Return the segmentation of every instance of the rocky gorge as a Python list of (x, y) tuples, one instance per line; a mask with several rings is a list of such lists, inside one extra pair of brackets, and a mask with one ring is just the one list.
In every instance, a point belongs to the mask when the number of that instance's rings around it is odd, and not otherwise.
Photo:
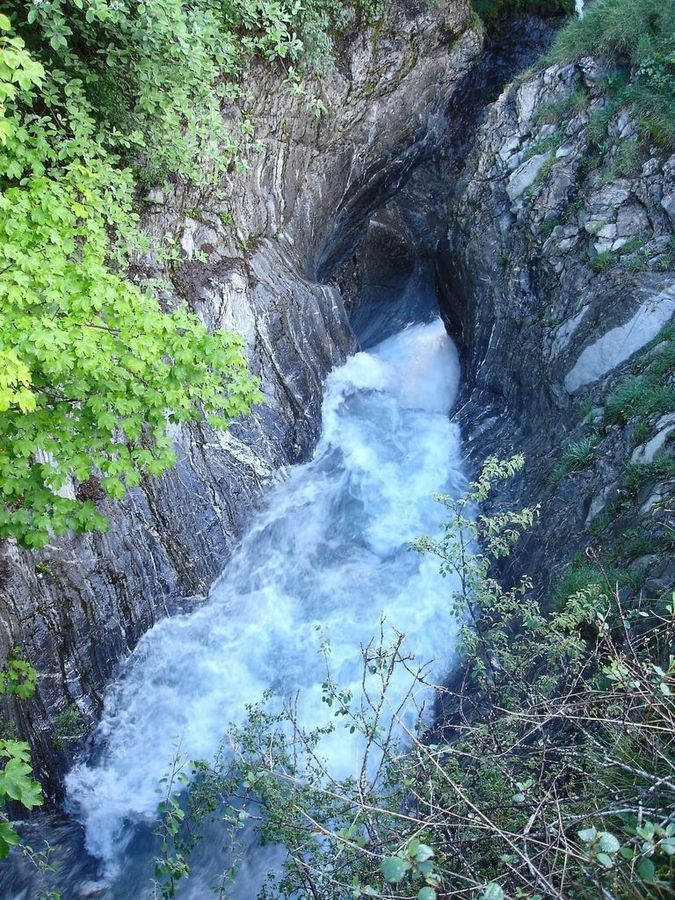
[(142, 199), (145, 228), (159, 247), (168, 235), (177, 242), (177, 260), (164, 265), (151, 255), (137, 262), (144, 275), (163, 275), (212, 327), (227, 326), (244, 335), (265, 390), (265, 402), (250, 418), (221, 436), (199, 425), (176, 434), (179, 463), (166, 478), (149, 481), (119, 504), (105, 504), (112, 523), (107, 535), (57, 543), (39, 554), (26, 554), (10, 544), (3, 547), (3, 625), (5, 652), (20, 644), (28, 660), (40, 660), (41, 679), (36, 701), (18, 712), (40, 758), (55, 760), (50, 724), (73, 703), (87, 721), (95, 720), (103, 689), (119, 661), (154, 622), (182, 604), (198, 602), (219, 572), (276, 469), (305, 457), (316, 438), (323, 377), (356, 346), (338, 289), (317, 276), (328, 275), (356, 242), (369, 216), (448, 136), (447, 106), (480, 55), (481, 37), (470, 25), (468, 4), (459, 3), (429, 14), (398, 6), (374, 37), (357, 38), (349, 50), (348, 65), (320, 86), (328, 112), (320, 119), (261, 66), (247, 112), (254, 120), (263, 149), (251, 157), (249, 171), (235, 175), (220, 197), (154, 188)]
[[(166, 615), (199, 605), (242, 535), (279, 469), (307, 458), (317, 440), (323, 380), (357, 348), (353, 325), (365, 337), (368, 319), (396, 294), (435, 293), (446, 327), (459, 348), (463, 375), (455, 414), (472, 471), (490, 454), (524, 453), (527, 465), (495, 502), (540, 505), (538, 524), (503, 573), (529, 572), (542, 596), (553, 596), (561, 580), (582, 568), (589, 545), (613, 568), (625, 600), (639, 591), (656, 598), (672, 589), (673, 408), (672, 317), (675, 310), (675, 156), (658, 144), (643, 146), (631, 109), (613, 107), (602, 59), (589, 56), (572, 63), (542, 59), (558, 20), (515, 16), (502, 32), (486, 31), (467, 0), (450, 0), (431, 6), (400, 1), (387, 5), (378, 23), (346, 40), (336, 67), (313, 87), (326, 110), (320, 117), (266, 68), (254, 69), (244, 111), (232, 108), (227, 115), (252, 118), (261, 147), (250, 149), (249, 165), (216, 191), (196, 191), (180, 184), (151, 187), (140, 199), (144, 228), (157, 250), (137, 259), (138, 277), (161, 277), (173, 287), (164, 302), (185, 299), (211, 328), (224, 326), (243, 334), (265, 394), (265, 403), (223, 435), (198, 424), (175, 431), (178, 465), (162, 478), (146, 480), (121, 501), (101, 500), (95, 483), (86, 487), (111, 519), (108, 534), (56, 540), (41, 552), (27, 552), (7, 540), (1, 550), (0, 591), (3, 655), (18, 646), (39, 672), (37, 696), (28, 703), (9, 703), (7, 712), (34, 747), (38, 771), (53, 791), (101, 710), (103, 692), (121, 662), (151, 625)], [(73, 709), (79, 723), (71, 740), (54, 742), (56, 723)], [(169, 239), (174, 249), (167, 260), (159, 250)]]

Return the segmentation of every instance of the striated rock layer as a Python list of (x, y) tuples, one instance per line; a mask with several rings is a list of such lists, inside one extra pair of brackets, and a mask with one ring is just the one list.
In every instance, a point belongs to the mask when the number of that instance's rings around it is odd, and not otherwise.
[(465, 349), (466, 367), (460, 416), (464, 429), (466, 450), (476, 464), (490, 453), (524, 452), (527, 466), (521, 478), (507, 489), (509, 503), (542, 504), (539, 525), (513, 563), (513, 575), (528, 571), (553, 600), (564, 567), (583, 568), (574, 555), (590, 547), (596, 550), (625, 599), (639, 591), (654, 599), (667, 595), (675, 580), (672, 546), (675, 417), (672, 402), (675, 390), (673, 315), (675, 311), (675, 155), (639, 139), (638, 126), (626, 109), (611, 110), (601, 61), (588, 58), (575, 65), (543, 65), (510, 85), (489, 109), (449, 202), (449, 260), (447, 294), (451, 299), (454, 328)]

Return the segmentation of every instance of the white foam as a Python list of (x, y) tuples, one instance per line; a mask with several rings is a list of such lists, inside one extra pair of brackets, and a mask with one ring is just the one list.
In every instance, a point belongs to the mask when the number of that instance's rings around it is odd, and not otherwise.
[[(460, 377), (457, 353), (439, 320), (428, 325), (411, 327), (368, 353), (358, 353), (327, 378), (323, 408), (323, 433), (311, 462), (292, 468), (289, 479), (275, 489), (204, 605), (196, 611), (162, 621), (143, 637), (118, 681), (108, 692), (92, 761), (78, 763), (67, 776), (68, 797), (85, 827), (87, 848), (104, 861), (108, 876), (115, 876), (137, 821), (154, 819), (162, 791), (159, 780), (167, 771), (179, 738), (183, 757), (206, 758), (214, 755), (229, 721), (243, 719), (246, 703), (255, 702), (270, 685), (287, 694), (301, 688), (301, 715), (308, 726), (325, 720), (328, 712), (320, 697), (324, 671), (318, 648), (324, 638), (330, 639), (335, 677), (358, 693), (361, 646), (377, 632), (381, 616), (407, 636), (407, 645), (421, 661), (435, 660), (439, 674), (448, 666), (456, 635), (448, 607), (449, 585), (438, 576), (436, 563), (410, 552), (407, 541), (438, 528), (443, 512), (432, 498), (433, 491), (462, 489), (458, 431), (448, 416)], [(342, 772), (354, 765), (357, 744), (341, 732), (323, 748)]]

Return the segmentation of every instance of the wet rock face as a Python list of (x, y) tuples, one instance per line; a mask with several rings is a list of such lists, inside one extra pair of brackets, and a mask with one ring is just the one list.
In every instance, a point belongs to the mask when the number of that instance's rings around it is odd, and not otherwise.
[[(149, 479), (116, 504), (101, 500), (94, 483), (87, 487), (111, 521), (107, 535), (72, 536), (37, 553), (24, 553), (9, 541), (0, 550), (0, 657), (17, 645), (41, 673), (36, 701), (10, 710), (52, 785), (68, 758), (52, 741), (53, 718), (73, 704), (89, 723), (97, 716), (104, 688), (119, 661), (155, 621), (178, 608), (198, 603), (220, 571), (276, 471), (308, 454), (318, 431), (322, 380), (356, 345), (338, 288), (323, 283), (360, 238), (370, 214), (409, 179), (415, 168), (431, 157), (447, 135), (450, 101), (481, 53), (481, 35), (472, 28), (468, 0), (452, 0), (429, 7), (401, 1), (390, 5), (384, 21), (356, 36), (342, 54), (338, 68), (313, 87), (327, 111), (318, 119), (303, 98), (294, 97), (279, 74), (261, 67), (250, 72), (247, 114), (255, 124), (262, 149), (250, 152), (248, 171), (234, 173), (219, 190), (196, 192), (180, 186), (149, 189), (142, 206), (143, 223), (156, 251), (137, 261), (139, 277), (162, 277), (174, 286), (163, 299), (168, 306), (183, 297), (211, 327), (228, 327), (245, 335), (266, 402), (224, 435), (199, 424), (175, 430), (178, 465), (160, 479)], [(157, 261), (168, 238), (176, 249), (171, 265)], [(235, 130), (241, 114), (234, 108), (227, 113)]]
[[(638, 583), (648, 568), (661, 584), (672, 583), (673, 575), (663, 537), (672, 508), (672, 428), (662, 400), (672, 382), (672, 335), (665, 331), (675, 312), (675, 260), (671, 212), (675, 173), (675, 157), (655, 147), (645, 151), (637, 139), (637, 126), (625, 109), (606, 115), (609, 100), (602, 91), (602, 63), (587, 58), (578, 65), (549, 66), (508, 87), (488, 111), (450, 201), (449, 234), (450, 279), (460, 306), (466, 375), (460, 412), (468, 452), (476, 466), (490, 453), (524, 452), (527, 461), (523, 477), (509, 488), (508, 502), (542, 504), (539, 527), (513, 564), (513, 571), (532, 573), (542, 589), (555, 582), (562, 567), (589, 544), (607, 549), (625, 546), (630, 531), (644, 534), (640, 552), (618, 555)], [(640, 395), (632, 407), (616, 403), (617, 393), (628, 385)], [(646, 561), (645, 548), (650, 544), (660, 552)], [(630, 466), (638, 460), (649, 461), (652, 469)]]

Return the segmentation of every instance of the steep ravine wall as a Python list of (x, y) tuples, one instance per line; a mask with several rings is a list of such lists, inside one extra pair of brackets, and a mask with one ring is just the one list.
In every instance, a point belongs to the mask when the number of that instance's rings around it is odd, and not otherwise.
[(512, 561), (510, 574), (530, 573), (545, 598), (554, 599), (564, 571), (579, 569), (589, 546), (620, 585), (624, 601), (640, 592), (652, 600), (669, 595), (674, 583), (673, 542), (674, 334), (667, 329), (675, 311), (675, 156), (640, 137), (637, 123), (625, 108), (606, 115), (610, 102), (601, 61), (588, 58), (578, 64), (542, 66), (508, 86), (487, 113), (449, 202), (449, 261), (445, 296), (451, 298), (459, 337), (467, 352), (458, 416), (462, 424), (465, 449), (475, 468), (489, 454), (525, 453), (526, 469), (499, 499), (501, 503), (542, 505), (538, 525)]
[[(451, 130), (438, 145), (434, 154), (427, 157), (417, 166), (406, 183), (387, 202), (380, 205), (364, 224), (356, 251), (342, 262), (335, 275), (348, 309), (361, 329), (384, 307), (389, 307), (394, 296), (415, 284), (437, 292), (448, 328), (460, 340), (465, 299), (454, 283), (454, 262), (448, 238), (450, 203), (467, 158), (474, 148), (478, 128), (488, 106), (515, 75), (535, 63), (548, 47), (561, 20), (555, 18), (545, 19), (532, 16), (517, 16), (500, 23), (498, 30), (484, 32), (483, 52), (465, 77), (462, 87), (450, 98), (447, 114), (451, 123)], [(471, 354), (471, 347), (464, 343), (465, 356)]]
[[(468, 464), (475, 474), (489, 455), (525, 454), (525, 470), (501, 489), (494, 503), (503, 507), (540, 506), (538, 522), (501, 571), (506, 580), (530, 575), (544, 604), (560, 602), (567, 584), (581, 588), (587, 573), (601, 565), (628, 605), (640, 595), (652, 601), (669, 597), (675, 582), (674, 544), (675, 354), (675, 155), (640, 136), (639, 125), (625, 108), (611, 111), (602, 61), (589, 58), (572, 65), (537, 65), (512, 81), (487, 108), (478, 103), (457, 110), (464, 123), (432, 159), (418, 168), (403, 189), (374, 216), (358, 252), (339, 270), (343, 292), (361, 320), (395, 293), (434, 281), (446, 323), (462, 351), (463, 375), (457, 409)], [(515, 20), (494, 49), (488, 47), (472, 73), (474, 98), (488, 95), (507, 76), (538, 59), (549, 37), (543, 22)]]
[[(246, 336), (254, 369), (264, 383), (265, 401), (249, 419), (218, 435), (201, 424), (175, 432), (178, 465), (161, 479), (148, 479), (119, 503), (98, 502), (111, 521), (107, 535), (70, 536), (38, 553), (25, 553), (9, 541), (0, 548), (0, 656), (16, 645), (39, 672), (37, 698), (7, 711), (33, 745), (39, 776), (53, 788), (77, 745), (57, 749), (53, 737), (54, 718), (70, 708), (91, 723), (99, 710), (103, 690), (119, 661), (155, 621), (180, 606), (197, 603), (221, 570), (264, 491), (280, 468), (307, 455), (317, 433), (323, 376), (355, 347), (354, 339), (338, 289), (319, 282), (358, 239), (363, 224), (448, 137), (453, 125), (449, 110), (454, 93), (463, 90), (481, 52), (482, 36), (466, 0), (452, 0), (429, 7), (405, 2), (388, 3), (384, 19), (352, 39), (335, 70), (313, 86), (327, 110), (317, 119), (303, 98), (294, 97), (280, 74), (261, 67), (249, 73), (245, 115), (255, 122), (262, 149), (250, 152), (247, 170), (234, 173), (219, 190), (195, 192), (179, 186), (152, 188), (142, 200), (143, 225), (158, 251), (138, 260), (139, 277), (165, 277), (173, 286), (167, 304), (183, 296), (212, 327), (230, 327)], [(170, 263), (161, 262), (160, 247), (174, 242)], [(243, 113), (234, 107), (227, 114), (234, 126)]]

